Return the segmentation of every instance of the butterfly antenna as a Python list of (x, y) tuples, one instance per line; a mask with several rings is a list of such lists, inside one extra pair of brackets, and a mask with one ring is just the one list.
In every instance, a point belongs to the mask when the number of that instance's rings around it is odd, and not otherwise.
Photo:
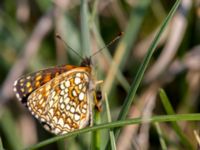
[(103, 47), (101, 48), (90, 56), (91, 57), (95, 56), (97, 54), (103, 50), (104, 49), (109, 47), (110, 46), (120, 38), (121, 38), (121, 37), (123, 34), (123, 32), (120, 32), (115, 38)]
[(70, 49), (76, 54), (83, 60), (84, 58), (76, 51), (72, 48), (63, 40), (61, 36), (57, 34), (56, 37), (57, 38), (63, 42), (66, 47)]

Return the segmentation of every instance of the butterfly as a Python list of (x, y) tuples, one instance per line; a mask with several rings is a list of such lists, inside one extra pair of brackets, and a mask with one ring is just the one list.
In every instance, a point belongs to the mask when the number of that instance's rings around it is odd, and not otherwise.
[(16, 93), (16, 97), (24, 104), (28, 107), (29, 110), (35, 118), (39, 120), (45, 129), (55, 134), (63, 134), (79, 129), (83, 128), (92, 123), (92, 109), (94, 104), (91, 100), (96, 99), (96, 85), (99, 84), (94, 77), (92, 73), (91, 60), (90, 58), (85, 58), (82, 62), (80, 66), (65, 65), (46, 69), (35, 72), (21, 77), (14, 82), (14, 92)]
[[(14, 87), (13, 89), (18, 100), (22, 102), (29, 110), (34, 117), (40, 121), (40, 122), (46, 130), (56, 135), (68, 133), (85, 127), (93, 124), (93, 111), (94, 105), (100, 112), (101, 108), (101, 103), (100, 101), (102, 97), (101, 92), (97, 86), (103, 82), (102, 80), (98, 81), (95, 79), (94, 70), (91, 61), (91, 57), (95, 55), (103, 49), (104, 47), (89, 57), (83, 58), (80, 66), (65, 65), (44, 69), (21, 77), (14, 82)], [(106, 46), (107, 47), (117, 40), (122, 35), (120, 34)], [(78, 55), (82, 58), (79, 54), (67, 45), (65, 45), (74, 51)]]

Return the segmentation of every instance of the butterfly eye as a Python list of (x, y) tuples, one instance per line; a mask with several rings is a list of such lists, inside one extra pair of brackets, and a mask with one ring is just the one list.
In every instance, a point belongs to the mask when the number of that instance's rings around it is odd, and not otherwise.
[(96, 97), (99, 102), (102, 98), (102, 92), (99, 90), (97, 90), (96, 93)]

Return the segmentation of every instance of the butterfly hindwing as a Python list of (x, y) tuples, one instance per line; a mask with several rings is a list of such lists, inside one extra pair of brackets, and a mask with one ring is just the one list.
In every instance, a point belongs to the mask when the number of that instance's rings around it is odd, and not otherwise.
[(89, 83), (90, 74), (83, 69), (73, 69), (73, 70), (63, 73), (53, 79), (36, 90), (29, 95), (27, 104), (29, 109), (36, 118), (40, 120), (40, 121), (46, 129), (55, 134), (62, 134), (78, 129), (85, 127), (88, 123), (90, 117), (90, 113), (89, 98), (87, 94)]

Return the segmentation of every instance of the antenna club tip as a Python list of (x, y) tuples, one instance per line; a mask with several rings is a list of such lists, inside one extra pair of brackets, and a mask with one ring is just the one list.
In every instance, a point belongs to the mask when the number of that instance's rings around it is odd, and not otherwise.
[(125, 32), (120, 32), (119, 31), (118, 36), (122, 36), (124, 33)]
[(58, 34), (56, 34), (56, 38), (61, 39), (62, 39), (60, 35)]

